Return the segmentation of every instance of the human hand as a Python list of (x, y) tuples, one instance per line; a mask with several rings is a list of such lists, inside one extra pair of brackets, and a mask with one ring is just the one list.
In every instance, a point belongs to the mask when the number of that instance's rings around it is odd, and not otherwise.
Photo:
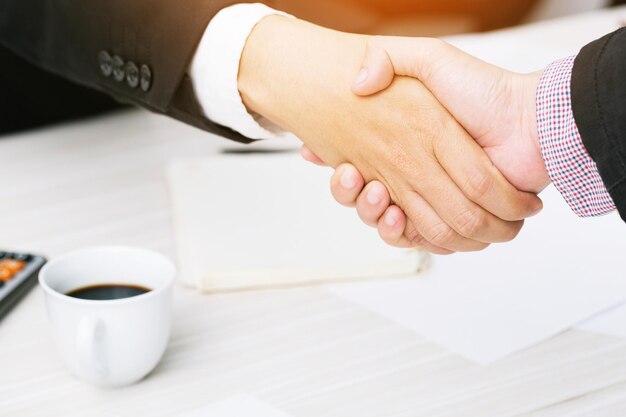
[(514, 186), (520, 190), (538, 193), (551, 183), (542, 158), (537, 136), (536, 109), (536, 92), (541, 72), (522, 74), (511, 72), (485, 62), (468, 54), (441, 40), (427, 38), (375, 37), (368, 45), (362, 69), (352, 86), (352, 91), (359, 95), (370, 95), (385, 89), (390, 85), (395, 75), (411, 76), (420, 80), (451, 113), (485, 151), (495, 165)]
[[(397, 78), (384, 93), (366, 98), (355, 96), (347, 87), (360, 65), (366, 42), (364, 37), (331, 31), (295, 20), (272, 16), (260, 22), (249, 37), (242, 58), (239, 77), (239, 88), (246, 107), (296, 134), (324, 163), (336, 167), (345, 162), (353, 163), (363, 175), (363, 181), (379, 180), (388, 191), (389, 202), (394, 200), (407, 214), (405, 239), (396, 243), (405, 246), (421, 246), (438, 253), (479, 250), (494, 242), (508, 241), (518, 233), (522, 225), (522, 219), (541, 209), (541, 203), (536, 196), (518, 191), (503, 177), (476, 143), (420, 82), (407, 78)], [(358, 183), (343, 183), (358, 188)]]
[[(513, 185), (522, 190), (534, 192), (540, 192), (550, 181), (543, 162), (537, 139), (535, 103), (535, 92), (541, 73), (516, 74), (486, 63), (463, 52), (444, 42), (434, 39), (378, 37), (369, 42), (363, 66), (352, 87), (355, 94), (370, 95), (386, 88), (397, 74), (419, 78), (467, 130), (483, 148), (495, 165)], [(366, 195), (382, 184), (368, 184), (361, 196), (361, 189), (345, 189), (334, 179), (333, 194), (338, 201), (347, 205), (356, 205), (360, 217), (368, 224), (377, 226), (382, 237), (389, 243), (394, 243), (401, 232), (398, 227), (392, 227), (379, 220), (387, 208), (369, 205)], [(357, 170), (350, 166), (342, 167), (343, 175), (348, 172), (360, 182), (361, 178)], [(305, 158), (313, 162), (321, 162), (309, 149), (303, 148), (302, 153)], [(392, 212), (403, 221), (405, 215), (394, 208)]]

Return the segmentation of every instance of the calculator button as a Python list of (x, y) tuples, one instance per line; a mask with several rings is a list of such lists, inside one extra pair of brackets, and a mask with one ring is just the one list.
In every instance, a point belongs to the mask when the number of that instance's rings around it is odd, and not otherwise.
[(15, 255), (14, 253), (13, 259), (20, 261), (28, 262), (32, 259), (31, 255), (25, 254), (16, 253)]
[(11, 259), (5, 259), (1, 261), (0, 262), (0, 269), (4, 268), (14, 273), (18, 272), (19, 271), (24, 268), (25, 264), (25, 262), (23, 261)]
[(0, 267), (0, 281), (5, 282), (9, 281), (15, 274), (14, 272), (6, 268)]

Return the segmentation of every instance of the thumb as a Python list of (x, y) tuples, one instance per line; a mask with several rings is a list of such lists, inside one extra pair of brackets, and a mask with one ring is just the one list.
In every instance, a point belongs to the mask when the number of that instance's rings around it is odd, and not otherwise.
[(440, 40), (428, 38), (386, 37), (379, 36), (368, 39), (365, 56), (362, 66), (353, 83), (352, 88), (353, 93), (364, 96), (376, 93), (389, 87), (395, 75), (413, 77), (426, 82), (433, 63), (439, 61), (443, 54), (448, 48), (441, 48), (446, 44)]
[(352, 87), (352, 92), (357, 95), (365, 96), (374, 94), (387, 88), (393, 80), (395, 74), (394, 67), (384, 47), (378, 43), (372, 40), (368, 40), (364, 59), (360, 70), (354, 80)]

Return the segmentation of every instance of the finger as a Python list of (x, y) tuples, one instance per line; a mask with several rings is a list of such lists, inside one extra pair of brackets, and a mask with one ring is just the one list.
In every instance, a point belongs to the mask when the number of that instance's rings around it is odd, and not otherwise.
[(419, 246), (405, 236), (417, 236), (415, 228), (407, 219), (403, 211), (397, 206), (391, 204), (379, 220), (377, 228), (380, 236), (386, 243), (392, 246), (403, 248), (419, 248), (435, 254), (447, 255), (454, 252), (432, 245), (424, 239), (420, 239), (421, 245)]
[(448, 223), (444, 217), (439, 215), (441, 208), (438, 209), (430, 204), (426, 199), (414, 191), (409, 191), (404, 193), (400, 197), (404, 210), (414, 229), (406, 228), (405, 233), (406, 237), (416, 246), (424, 247), (429, 244), (452, 251), (459, 252), (469, 252), (482, 250), (489, 246), (489, 240), (488, 242), (467, 237), (458, 232)]
[[(442, 229), (438, 232), (431, 230), (424, 233), (424, 237), (435, 245), (454, 250), (446, 245), (446, 240), (451, 239), (449, 228), (466, 239), (487, 243), (506, 242), (516, 237), (523, 225), (523, 221), (509, 222), (495, 216), (478, 205), (469, 200), (446, 173), (441, 166), (434, 163), (424, 167), (429, 178), (437, 178), (437, 181), (426, 181), (426, 174), (410, 179), (411, 184), (416, 184), (415, 190), (418, 190), (419, 194), (413, 192), (408, 195), (415, 194), (424, 199), (428, 203), (430, 208), (444, 223), (446, 227), (437, 226)], [(407, 209), (416, 204), (403, 201), (400, 205), (404, 208), (409, 218), (413, 220), (413, 216)]]
[(388, 207), (380, 218), (377, 225), (378, 232), (383, 241), (389, 245), (402, 248), (410, 248), (417, 247), (408, 238), (404, 236), (405, 227), (407, 226), (407, 218), (403, 211), (398, 206), (392, 205)]
[(301, 148), (300, 153), (303, 158), (307, 161), (320, 166), (326, 166), (326, 164), (312, 151), (305, 145), (304, 144)]
[(375, 38), (370, 38), (367, 43), (365, 55), (361, 68), (354, 80), (352, 87), (353, 93), (364, 96), (370, 95), (385, 89), (390, 85), (394, 77), (394, 68), (384, 48), (380, 44), (373, 40)]
[(391, 202), (389, 192), (383, 184), (377, 181), (373, 181), (368, 184), (365, 187), (358, 197), (356, 203), (357, 212), (362, 221), (369, 226), (376, 227), (381, 216), (389, 206)]
[(354, 166), (350, 164), (343, 164), (338, 166), (331, 178), (331, 192), (336, 201), (345, 206), (350, 207), (354, 207), (359, 195), (363, 189), (365, 182), (364, 178)]
[[(500, 172), (492, 163), (489, 158), (476, 142), (468, 139), (466, 134), (459, 125), (453, 126), (443, 131), (452, 132), (457, 131), (458, 135), (453, 134), (448, 137), (437, 139), (434, 143), (435, 156), (449, 176), (458, 186), (467, 198), (489, 212), (503, 220), (512, 221), (518, 221), (534, 215), (540, 211), (543, 206), (541, 201), (535, 194), (518, 191)], [(457, 121), (451, 121), (456, 125)]]

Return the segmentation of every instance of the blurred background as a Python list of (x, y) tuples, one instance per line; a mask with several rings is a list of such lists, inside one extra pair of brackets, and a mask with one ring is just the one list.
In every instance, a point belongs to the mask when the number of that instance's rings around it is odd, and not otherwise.
[[(626, 0), (314, 0), (273, 0), (274, 7), (323, 26), (349, 32), (388, 35), (421, 36), (442, 36), (485, 31), (507, 27), (518, 24), (586, 12), (613, 5), (624, 4)], [(3, 88), (0, 104), (0, 135), (24, 129), (92, 115), (119, 108), (120, 104), (109, 97), (60, 78), (31, 65), (0, 45), (0, 78)], [(63, 106), (58, 106), (58, 97), (81, 96), (81, 100), (66, 100)], [(45, 96), (39, 93), (47, 90)]]
[(438, 36), (469, 32), (490, 30), (509, 26), (524, 22), (545, 19), (592, 10), (613, 4), (624, 3), (622, 0), (442, 0), (317, 0), (313, 2), (309, 0), (276, 0), (277, 7), (310, 21), (340, 30), (354, 32), (387, 35), (422, 36)]

